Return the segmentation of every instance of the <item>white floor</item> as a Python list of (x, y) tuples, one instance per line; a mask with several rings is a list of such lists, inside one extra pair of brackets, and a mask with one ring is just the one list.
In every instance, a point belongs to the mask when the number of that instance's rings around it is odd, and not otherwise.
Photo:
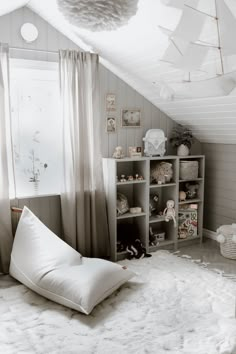
[(187, 246), (180, 248), (180, 255), (189, 255), (194, 259), (198, 259), (204, 262), (209, 263), (207, 268), (212, 268), (221, 270), (227, 273), (236, 275), (236, 260), (227, 259), (221, 256), (219, 243), (213, 240), (205, 238), (203, 243), (201, 245), (198, 243)]

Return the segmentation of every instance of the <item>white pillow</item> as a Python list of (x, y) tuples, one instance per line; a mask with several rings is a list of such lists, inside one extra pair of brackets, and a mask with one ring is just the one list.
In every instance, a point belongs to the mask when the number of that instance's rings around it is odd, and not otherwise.
[(66, 306), (84, 313), (89, 314), (95, 306), (113, 292), (124, 283), (136, 274), (114, 263), (100, 259), (83, 257), (76, 251), (53, 233), (26, 207), (24, 207), (17, 229), (12, 250), (10, 268), (10, 274), (16, 279), (39, 294), (49, 299)]

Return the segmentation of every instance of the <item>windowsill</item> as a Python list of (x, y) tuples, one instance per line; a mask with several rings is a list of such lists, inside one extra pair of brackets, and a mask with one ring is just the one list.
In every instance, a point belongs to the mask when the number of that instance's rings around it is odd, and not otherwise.
[(23, 196), (17, 197), (17, 196), (14, 198), (10, 198), (11, 201), (25, 199), (43, 198), (52, 197), (60, 196), (59, 192), (58, 194), (51, 194), (39, 195), (27, 196)]

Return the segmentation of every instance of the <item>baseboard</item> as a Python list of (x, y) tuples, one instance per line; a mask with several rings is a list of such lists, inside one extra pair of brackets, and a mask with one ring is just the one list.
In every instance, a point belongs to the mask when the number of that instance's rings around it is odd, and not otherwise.
[(206, 229), (203, 229), (203, 236), (214, 240), (217, 240), (217, 236), (216, 232)]

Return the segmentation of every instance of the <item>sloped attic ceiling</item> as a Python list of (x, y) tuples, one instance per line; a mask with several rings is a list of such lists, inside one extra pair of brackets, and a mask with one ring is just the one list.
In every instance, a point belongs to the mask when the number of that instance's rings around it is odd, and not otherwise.
[[(160, 31), (159, 25), (174, 30), (180, 20), (182, 11), (172, 7), (164, 6), (161, 0), (139, 0), (137, 15), (131, 18), (128, 24), (114, 31), (93, 32), (73, 26), (66, 21), (58, 9), (56, 0), (32, 0), (28, 1), (20, 0), (0, 0), (0, 14), (6, 13), (20, 6), (26, 5), (83, 49), (98, 52), (103, 64), (154, 104), (161, 109), (177, 122), (189, 126), (200, 141), (214, 143), (236, 143), (236, 94), (234, 89), (230, 95), (215, 98), (193, 99), (185, 99), (170, 101), (166, 101), (160, 98), (160, 90), (162, 83), (181, 82), (184, 77), (183, 71), (177, 70), (171, 65), (160, 61), (169, 43), (168, 37)], [(203, 70), (195, 73), (195, 79), (207, 78), (212, 75), (212, 71), (219, 71), (219, 57), (217, 51), (211, 51)], [(198, 9), (213, 14), (215, 10), (214, 6), (215, 0), (199, 0)], [(236, 0), (223, 0), (234, 14), (236, 16)], [(215, 28), (208, 26), (206, 39), (216, 40)], [(232, 70), (236, 69), (235, 55), (230, 60)], [(185, 0), (186, 4), (192, 0)]]

